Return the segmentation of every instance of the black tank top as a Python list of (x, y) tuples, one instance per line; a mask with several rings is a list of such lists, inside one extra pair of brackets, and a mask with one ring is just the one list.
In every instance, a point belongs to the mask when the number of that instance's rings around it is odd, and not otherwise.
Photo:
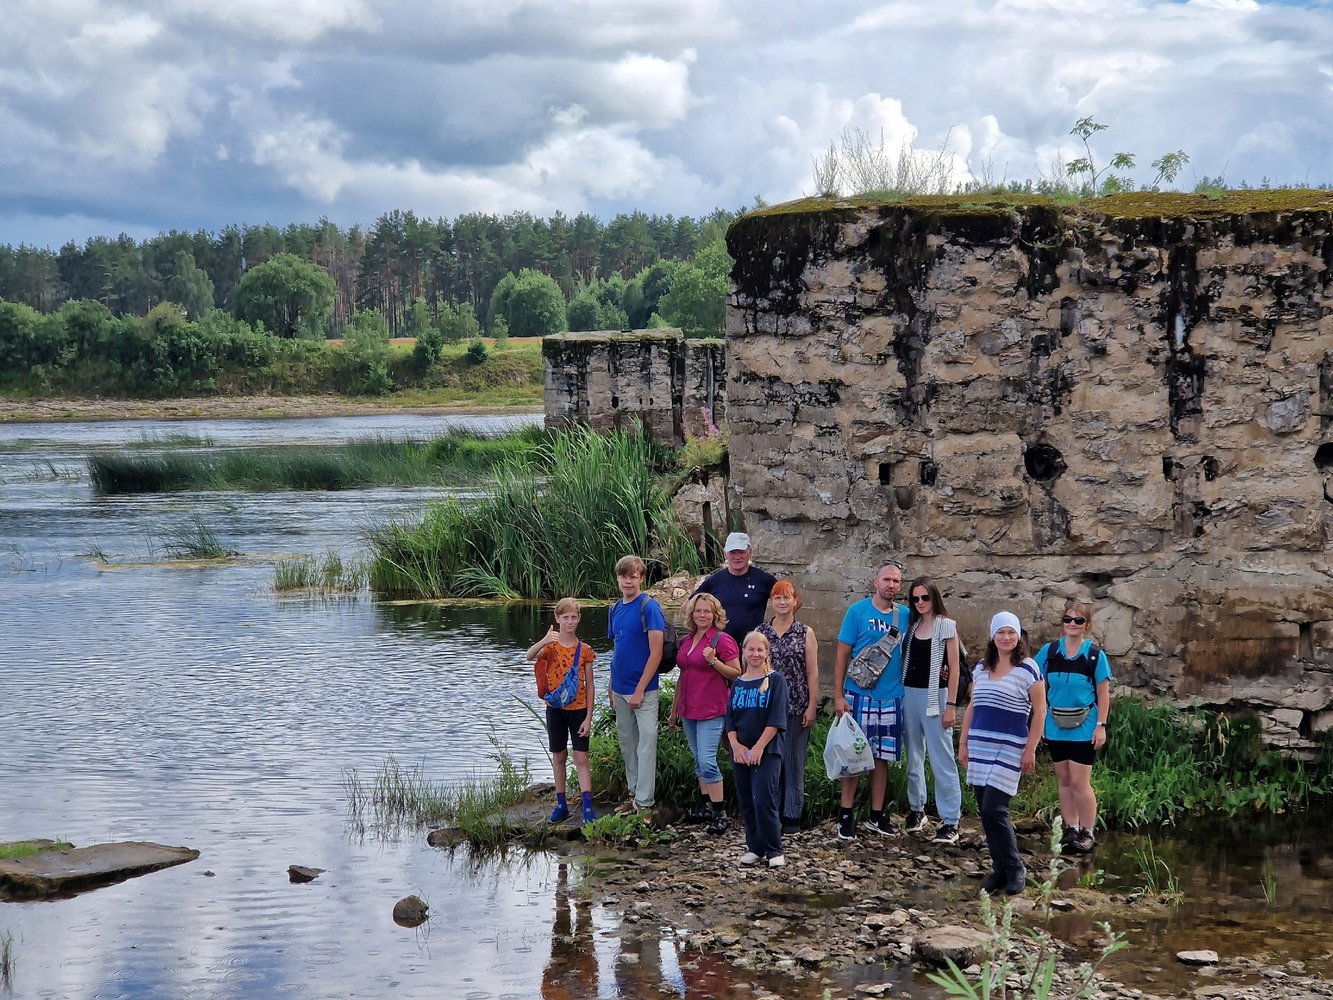
[[(913, 634), (905, 652), (907, 656), (907, 665), (904, 677), (904, 687), (923, 688), (928, 687), (932, 651), (933, 639), (929, 637), (921, 638)], [(947, 682), (942, 669), (939, 686), (947, 687)]]

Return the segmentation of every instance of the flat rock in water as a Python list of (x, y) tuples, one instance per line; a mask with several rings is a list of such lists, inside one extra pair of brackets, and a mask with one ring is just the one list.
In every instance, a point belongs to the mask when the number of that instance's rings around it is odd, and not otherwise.
[(296, 865), (290, 865), (288, 869), (289, 879), (292, 883), (307, 883), (312, 881), (326, 870), (315, 867)]
[(1189, 965), (1213, 965), (1219, 962), (1218, 953), (1212, 950), (1188, 950), (1177, 952), (1176, 957), (1181, 963)]
[(26, 857), (0, 861), (0, 891), (23, 897), (45, 897), (76, 892), (120, 882), (130, 878), (195, 860), (200, 856), (198, 850), (141, 842), (121, 842), (60, 851), (47, 851)]
[(978, 961), (989, 941), (988, 935), (980, 931), (956, 925), (944, 925), (916, 938), (913, 943), (913, 950), (917, 957), (930, 964), (944, 966), (949, 959), (962, 969)]

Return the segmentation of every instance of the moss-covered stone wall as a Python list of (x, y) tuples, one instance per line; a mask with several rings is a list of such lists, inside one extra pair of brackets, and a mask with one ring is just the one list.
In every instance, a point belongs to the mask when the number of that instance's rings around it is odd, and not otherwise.
[(1102, 199), (1072, 208), (1036, 198), (985, 201), (927, 198), (904, 202), (809, 200), (745, 215), (727, 234), (735, 265), (727, 321), (731, 479), (763, 565), (795, 576), (833, 627), (846, 602), (867, 592), (867, 579), (883, 557), (906, 557), (909, 573), (939, 576), (970, 647), (984, 648), (986, 620), (1001, 607), (1019, 612), (1034, 642), (1055, 638), (1065, 598), (1092, 598), (1097, 628), (1121, 681), (1203, 704), (1261, 706), (1273, 741), (1297, 746), (1333, 725), (1333, 583), (1328, 560), (1333, 531), (1333, 192), (1236, 192), (1219, 199), (1151, 194)]

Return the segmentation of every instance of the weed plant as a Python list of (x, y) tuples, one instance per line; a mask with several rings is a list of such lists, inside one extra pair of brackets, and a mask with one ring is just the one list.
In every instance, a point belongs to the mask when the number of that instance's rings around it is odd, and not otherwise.
[(282, 559), (274, 567), (274, 591), (279, 592), (304, 591), (322, 594), (358, 593), (366, 586), (366, 568), (363, 562), (352, 560), (345, 560), (337, 553), (330, 551), (320, 558), (311, 555)]
[(1277, 902), (1279, 884), (1276, 866), (1271, 857), (1265, 857), (1263, 868), (1261, 886), (1266, 904), (1269, 908)]
[(675, 833), (669, 828), (655, 828), (636, 814), (623, 814), (610, 813), (582, 826), (582, 836), (586, 842), (619, 847), (634, 847), (649, 844), (666, 843), (675, 839)]
[(1183, 898), (1178, 879), (1165, 859), (1158, 855), (1150, 836), (1146, 841), (1135, 846), (1134, 855), (1143, 883), (1143, 891), (1147, 894), (1172, 901), (1178, 901)]
[(182, 523), (168, 527), (159, 538), (159, 545), (171, 559), (222, 559), (237, 555), (237, 551), (223, 545), (214, 529), (203, 520), (202, 516), (196, 513)]
[(12, 930), (7, 930), (4, 934), (0, 936), (0, 985), (7, 993), (12, 987), (12, 978), (17, 963), (17, 959), (14, 950), (14, 936)]
[(474, 596), (508, 598), (543, 598), (615, 593), (614, 562), (627, 552), (642, 555), (652, 567), (698, 572), (699, 556), (654, 470), (664, 462), (658, 448), (642, 434), (617, 432), (604, 436), (585, 427), (557, 434), (536, 448), (536, 460), (545, 471), (545, 479), (535, 475), (533, 457), (508, 458), (495, 467), (493, 491), (467, 500), (450, 498), (432, 505), (422, 519), (395, 522), (371, 530), (370, 588), (385, 594), (410, 597)]
[(32, 841), (23, 841), (0, 844), (0, 860), (9, 860), (28, 857), (47, 851), (65, 851), (70, 849), (73, 845), (58, 838), (51, 846), (42, 846)]
[[(1014, 945), (1013, 904), (1006, 898), (998, 918), (990, 896), (983, 893), (979, 902), (982, 922), (990, 937), (975, 982), (953, 960), (948, 960), (946, 970), (928, 973), (927, 979), (944, 989), (945, 995), (956, 1000), (1006, 1000), (1010, 995), (1037, 1000), (1049, 1000), (1053, 997), (1083, 998), (1101, 995), (1094, 982), (1095, 973), (1104, 960), (1127, 946), (1122, 934), (1112, 932), (1108, 924), (1099, 924), (1104, 936), (1100, 955), (1095, 963), (1082, 963), (1067, 981), (1057, 983), (1056, 974), (1060, 950), (1050, 932), (1040, 928), (1028, 928), (1021, 943)], [(1056, 885), (1066, 865), (1059, 853), (1062, 827), (1057, 817), (1050, 836), (1050, 862), (1044, 878), (1037, 885), (1036, 911), (1042, 918), (1049, 918)]]
[(494, 773), (459, 783), (436, 782), (425, 776), (421, 767), (403, 768), (391, 754), (383, 763), (372, 784), (365, 784), (355, 769), (345, 770), (342, 784), (347, 803), (350, 824), (361, 833), (368, 829), (383, 835), (438, 822), (457, 827), (468, 840), (476, 845), (495, 846), (509, 839), (510, 831), (503, 817), (505, 810), (525, 800), (533, 781), (527, 762), (516, 762), (507, 749), (492, 735), (492, 751), (487, 755), (495, 764)]

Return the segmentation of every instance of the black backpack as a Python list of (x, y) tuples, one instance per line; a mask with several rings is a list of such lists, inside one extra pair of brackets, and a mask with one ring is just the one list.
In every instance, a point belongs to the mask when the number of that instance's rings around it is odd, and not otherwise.
[[(1071, 659), (1064, 657), (1062, 640), (1054, 640), (1046, 645), (1046, 662), (1043, 673), (1048, 675), (1052, 672), (1061, 672), (1085, 675), (1095, 686), (1095, 673), (1102, 650), (1097, 642), (1091, 642), (1087, 657), (1081, 656)], [(1059, 665), (1060, 669), (1056, 670), (1054, 665)], [(1049, 689), (1049, 679), (1046, 685)]]

